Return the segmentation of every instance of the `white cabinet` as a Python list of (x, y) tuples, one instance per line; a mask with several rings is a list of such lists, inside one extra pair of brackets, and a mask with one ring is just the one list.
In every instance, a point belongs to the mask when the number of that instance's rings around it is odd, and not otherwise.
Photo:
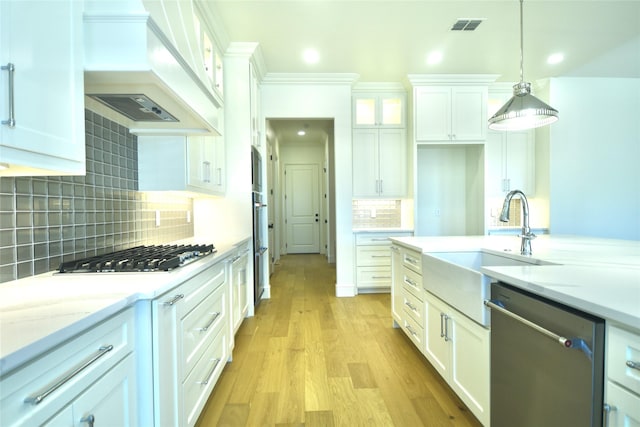
[(483, 143), (486, 138), (487, 124), (487, 86), (473, 86), (462, 85), (458, 86), (418, 86), (414, 88), (415, 140), (419, 143)]
[(4, 1), (0, 1), (0, 63), (3, 67), (0, 73), (0, 163), (7, 168), (0, 170), (0, 175), (81, 175), (85, 173), (84, 90), (84, 83), (82, 25), (83, 2), (71, 0), (41, 1)]
[(139, 191), (188, 191), (204, 194), (223, 195), (225, 191), (225, 173), (224, 138), (217, 136), (139, 136), (138, 141), (138, 159)]
[(249, 274), (248, 270), (250, 251), (245, 243), (230, 259), (230, 279), (231, 291), (230, 295), (231, 331), (233, 337), (242, 323), (243, 319), (247, 316), (249, 304), (248, 292)]
[(496, 132), (489, 129), (485, 146), (485, 193), (487, 197), (502, 197), (511, 190), (518, 189), (531, 197), (535, 192), (535, 157), (534, 134), (532, 130), (508, 132)]
[(433, 295), (425, 291), (425, 312), (426, 322), (425, 353), (426, 357), (478, 419), (485, 425), (489, 425), (490, 381), (490, 331), (474, 322)]
[(391, 257), (392, 259), (391, 244), (390, 237), (395, 237), (411, 235), (410, 232), (403, 233), (401, 232), (369, 232), (365, 233), (356, 233), (356, 276), (358, 292), (377, 291), (388, 291), (392, 284)]
[(392, 278), (391, 289), (391, 306), (393, 326), (397, 328), (401, 325), (403, 301), (403, 290), (402, 286), (403, 280), (402, 251), (401, 247), (395, 244), (392, 244), (391, 248), (391, 274)]
[(168, 293), (154, 300), (151, 305), (152, 331), (154, 414), (156, 426), (172, 425), (189, 426), (194, 425), (226, 363), (228, 356), (228, 290), (226, 286), (226, 271), (224, 262), (218, 262), (194, 276)]
[(353, 128), (406, 128), (406, 93), (354, 93), (353, 98)]
[(133, 308), (129, 308), (102, 322), (78, 336), (38, 357), (0, 379), (0, 425), (7, 427), (30, 425), (65, 426), (80, 426), (82, 418), (93, 416), (97, 425), (134, 427), (138, 425), (138, 399), (134, 349), (135, 341)]
[(353, 196), (357, 198), (374, 198), (378, 197), (391, 198), (405, 197), (407, 190), (407, 150), (406, 131), (402, 129), (375, 129), (354, 129), (353, 134)]
[(640, 331), (634, 331), (607, 324), (606, 341), (606, 368), (607, 376), (605, 390), (605, 425), (613, 427), (623, 427), (640, 425)]
[(423, 306), (424, 292), (422, 285), (422, 267), (420, 252), (394, 243), (394, 254), (392, 258), (392, 270), (393, 274), (392, 291), (392, 316), (394, 321), (412, 341), (419, 350), (424, 353), (424, 334), (425, 322)]

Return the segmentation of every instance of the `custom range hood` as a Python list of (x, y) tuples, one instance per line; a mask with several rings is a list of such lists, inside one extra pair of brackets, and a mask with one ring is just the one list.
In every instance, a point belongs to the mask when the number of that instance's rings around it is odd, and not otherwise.
[(85, 12), (84, 18), (85, 88), (85, 106), (129, 128), (131, 133), (138, 134), (220, 134), (221, 109), (222, 103), (218, 96), (205, 84), (206, 80), (198, 76), (146, 12), (110, 13)]

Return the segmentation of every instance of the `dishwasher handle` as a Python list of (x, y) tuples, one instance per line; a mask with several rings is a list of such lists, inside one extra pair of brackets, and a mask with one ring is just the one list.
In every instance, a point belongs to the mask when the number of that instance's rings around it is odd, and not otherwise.
[(488, 307), (501, 313), (523, 324), (552, 339), (557, 342), (562, 346), (566, 348), (575, 348), (580, 350), (587, 356), (589, 360), (592, 360), (593, 353), (586, 342), (580, 338), (567, 338), (557, 334), (506, 309), (501, 301), (493, 299), (491, 300), (485, 300), (484, 304)]

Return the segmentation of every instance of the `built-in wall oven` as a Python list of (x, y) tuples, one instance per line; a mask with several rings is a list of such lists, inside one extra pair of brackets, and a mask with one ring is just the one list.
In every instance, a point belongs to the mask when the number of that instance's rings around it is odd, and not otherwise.
[(261, 156), (257, 148), (252, 145), (251, 156), (252, 184), (253, 228), (253, 242), (254, 264), (254, 305), (259, 303), (264, 292), (264, 255), (267, 249), (266, 244), (266, 240), (264, 237), (263, 225), (265, 224), (266, 205), (264, 202), (262, 194), (262, 161)]

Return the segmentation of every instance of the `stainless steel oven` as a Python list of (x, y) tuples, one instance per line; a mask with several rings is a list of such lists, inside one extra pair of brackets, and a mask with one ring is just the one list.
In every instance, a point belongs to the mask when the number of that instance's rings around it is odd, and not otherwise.
[(253, 233), (254, 273), (254, 304), (257, 305), (260, 301), (264, 292), (264, 255), (267, 249), (266, 244), (266, 240), (264, 231), (266, 210), (266, 205), (263, 200), (262, 192), (262, 161), (261, 156), (257, 148), (252, 146), (251, 157), (252, 179)]

